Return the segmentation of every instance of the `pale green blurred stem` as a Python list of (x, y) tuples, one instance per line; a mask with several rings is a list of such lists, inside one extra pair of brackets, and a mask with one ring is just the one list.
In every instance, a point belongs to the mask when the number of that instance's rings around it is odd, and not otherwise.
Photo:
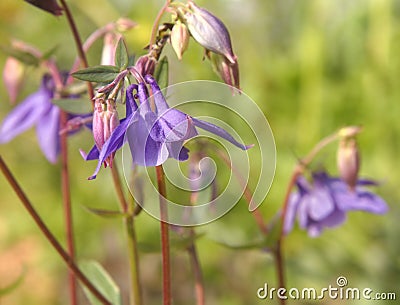
[(124, 218), (124, 225), (127, 237), (127, 242), (128, 256), (130, 268), (130, 276), (131, 284), (130, 297), (130, 301), (131, 305), (142, 305), (142, 297), (140, 279), (139, 264), (139, 260), (136, 235), (134, 223), (134, 202), (127, 202), (122, 188), (121, 181), (115, 162), (112, 167), (112, 175), (115, 188), (122, 212), (128, 216)]

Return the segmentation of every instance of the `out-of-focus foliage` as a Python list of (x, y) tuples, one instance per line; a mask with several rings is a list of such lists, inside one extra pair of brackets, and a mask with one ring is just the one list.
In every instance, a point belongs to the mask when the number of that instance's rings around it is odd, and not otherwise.
[[(305, 232), (296, 230), (285, 241), (288, 287), (326, 287), (342, 274), (348, 278), (350, 287), (368, 287), (377, 292), (395, 291), (399, 297), (400, 265), (399, 181), (400, 125), (398, 121), (400, 110), (400, 3), (394, 0), (338, 0), (332, 1), (310, 0), (227, 0), (213, 1), (199, 0), (198, 4), (205, 7), (221, 18), (230, 30), (234, 48), (239, 60), (242, 88), (264, 111), (272, 127), (277, 145), (277, 171), (273, 186), (261, 209), (267, 219), (274, 217), (282, 202), (285, 188), (296, 159), (308, 152), (319, 139), (346, 125), (362, 124), (365, 128), (359, 139), (362, 163), (361, 175), (382, 181), (379, 193), (390, 204), (390, 211), (385, 217), (354, 212), (343, 227), (325, 232), (317, 239), (309, 239)], [(67, 304), (66, 268), (39, 232), (4, 179), (0, 176), (0, 288), (6, 287), (17, 279), (23, 269), (27, 269), (23, 283), (9, 295), (0, 297), (0, 304)], [(205, 278), (208, 304), (265, 304), (255, 296), (257, 289), (266, 283), (276, 286), (272, 261), (268, 254), (257, 250), (242, 251), (226, 249), (211, 239), (237, 244), (253, 240), (257, 229), (243, 202), (239, 202), (232, 212), (215, 222), (198, 228), (206, 235), (197, 241)], [(93, 142), (88, 131), (70, 139), (72, 191), (78, 257), (101, 260), (120, 286), (126, 302), (127, 279), (124, 237), (118, 220), (101, 218), (87, 212), (82, 206), (116, 209), (117, 203), (109, 173), (104, 170), (94, 183), (86, 180), (96, 164), (84, 163), (77, 148), (89, 149)], [(36, 143), (35, 134), (33, 130), (0, 147), (0, 152), (43, 217), (61, 241), (64, 237), (58, 168), (47, 163)], [(76, 54), (73, 42), (64, 17), (53, 17), (21, 1), (0, 1), (0, 45), (8, 45), (12, 39), (25, 40), (46, 52), (57, 45), (56, 55), (61, 69), (70, 67)], [(163, 2), (131, 0), (69, 0), (82, 37), (86, 37), (96, 28), (116, 19), (122, 15), (132, 18), (141, 25), (127, 35), (127, 49), (140, 53), (148, 42), (152, 22)], [(207, 61), (202, 62), (203, 50), (191, 42), (180, 63), (169, 45), (166, 50), (169, 55), (170, 83), (199, 79), (217, 79)], [(192, 272), (185, 252), (174, 252), (172, 256), (174, 304), (194, 304)], [(155, 254), (143, 254), (141, 264), (146, 304), (159, 304), (160, 286), (160, 257)], [(138, 240), (149, 244), (158, 244), (158, 221), (143, 213), (137, 220)], [(28, 67), (24, 88), (19, 94), (18, 101), (33, 92), (40, 82), (40, 73)], [(335, 172), (335, 146), (323, 151), (317, 163)], [(11, 110), (3, 83), (0, 87), (0, 120)], [(99, 42), (89, 53), (89, 64), (99, 64), (102, 49)], [(4, 66), (6, 56), (0, 52), (0, 68)], [(353, 301), (348, 304), (363, 304), (363, 301)]]

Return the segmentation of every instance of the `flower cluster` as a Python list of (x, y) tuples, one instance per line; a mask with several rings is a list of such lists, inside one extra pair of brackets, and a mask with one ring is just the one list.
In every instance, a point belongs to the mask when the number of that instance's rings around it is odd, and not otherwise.
[(388, 208), (385, 202), (382, 198), (366, 189), (365, 186), (375, 186), (376, 182), (369, 180), (358, 180), (354, 188), (349, 187), (344, 181), (339, 178), (330, 177), (326, 172), (317, 172), (312, 174), (313, 184), (309, 183), (304, 176), (299, 176), (296, 183), (298, 191), (292, 193), (289, 199), (284, 226), (284, 233), (289, 233), (293, 228), (296, 216), (301, 228), (307, 230), (309, 236), (314, 237), (320, 235), (323, 229), (337, 227), (345, 221), (347, 212), (354, 210), (364, 211), (377, 214), (382, 214), (387, 212)]
[[(100, 148), (96, 144), (87, 155), (81, 150), (82, 156), (87, 160), (93, 160), (98, 159), (98, 164), (94, 173), (89, 179), (94, 179), (100, 169), (102, 163), (111, 158), (116, 151), (127, 141), (130, 147), (133, 163), (144, 166), (156, 166), (165, 162), (168, 158), (172, 158), (183, 161), (188, 159), (188, 149), (184, 147), (184, 142), (198, 135), (196, 126), (223, 138), (241, 149), (245, 150), (251, 147), (238, 142), (227, 132), (223, 129), (211, 123), (195, 118), (176, 109), (169, 107), (156, 81), (150, 74), (145, 77), (146, 83), (133, 84), (126, 89), (126, 116), (113, 131), (111, 135)], [(105, 130), (102, 128), (97, 128), (95, 120), (93, 130)], [(148, 95), (148, 89), (152, 91), (152, 95)], [(136, 94), (132, 93), (136, 90)]]

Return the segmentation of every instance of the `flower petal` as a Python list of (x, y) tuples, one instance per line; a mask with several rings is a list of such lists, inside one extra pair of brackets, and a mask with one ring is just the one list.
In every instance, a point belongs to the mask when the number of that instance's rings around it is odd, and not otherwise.
[(48, 107), (47, 112), (43, 114), (40, 118), (37, 123), (37, 134), (39, 145), (42, 151), (48, 160), (48, 161), (52, 163), (56, 163), (60, 148), (59, 137), (60, 109), (49, 102), (47, 106)]
[(150, 135), (144, 119), (142, 116), (138, 116), (138, 120), (133, 123), (127, 130), (127, 137), (131, 152), (133, 162), (140, 165), (145, 166), (157, 166), (163, 163), (168, 159), (169, 155), (168, 150), (165, 143), (154, 141)]
[(4, 143), (8, 142), (21, 133), (25, 131), (34, 125), (41, 117), (46, 110), (46, 103), (51, 99), (51, 93), (42, 88), (36, 92), (28, 96), (23, 102), (13, 109), (13, 111), (4, 119), (3, 123), (0, 128), (0, 143)]
[(208, 131), (223, 138), (231, 143), (236, 146), (242, 149), (242, 150), (246, 150), (254, 146), (255, 145), (247, 145), (247, 146), (238, 142), (226, 131), (220, 127), (208, 122), (199, 119), (193, 118), (192, 118), (194, 125), (198, 127)]
[(92, 160), (97, 160), (99, 157), (100, 152), (98, 150), (96, 145), (94, 145), (91, 150), (90, 150), (88, 154), (87, 154), (82, 150), (81, 149), (79, 150), (81, 155), (85, 161)]

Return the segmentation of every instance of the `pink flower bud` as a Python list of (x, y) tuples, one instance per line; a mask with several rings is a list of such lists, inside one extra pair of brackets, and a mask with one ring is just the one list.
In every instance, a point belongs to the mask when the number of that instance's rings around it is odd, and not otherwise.
[(339, 146), (337, 154), (337, 164), (338, 168), (341, 178), (350, 188), (350, 189), (354, 189), (356, 185), (358, 177), (359, 168), (360, 160), (358, 148), (356, 140), (353, 136), (352, 138), (342, 138), (339, 143)]
[(239, 71), (238, 63), (236, 62), (233, 64), (225, 57), (221, 55), (209, 52), (207, 55), (211, 61), (212, 66), (214, 70), (222, 79), (225, 83), (240, 90)]
[(24, 65), (19, 61), (13, 57), (8, 57), (6, 61), (5, 66), (3, 72), (3, 80), (9, 96), (11, 104), (14, 104), (16, 100), (24, 78)]
[(157, 64), (156, 60), (148, 55), (144, 55), (140, 57), (139, 57), (135, 65), (136, 70), (143, 76), (147, 75), (148, 74), (153, 75), (155, 70), (156, 62)]
[(183, 53), (185, 52), (188, 47), (190, 36), (189, 32), (188, 31), (187, 26), (179, 21), (177, 21), (177, 22), (173, 27), (171, 31), (170, 40), (171, 38), (171, 44), (179, 60), (183, 59), (182, 58)]
[(121, 17), (116, 21), (117, 29), (120, 32), (124, 32), (129, 30), (133, 28), (138, 24), (129, 18)]
[[(114, 130), (116, 129), (119, 124), (119, 120), (114, 101), (112, 99), (108, 99), (105, 103), (104, 97), (98, 97), (95, 101), (95, 109), (93, 115), (93, 135), (96, 146), (100, 152), (104, 144), (109, 138)], [(106, 165), (112, 166), (114, 154), (113, 154), (108, 158), (106, 160)]]
[(101, 61), (101, 65), (114, 65), (115, 61), (115, 51), (116, 45), (118, 40), (117, 39), (116, 34), (112, 33), (113, 32), (109, 32), (105, 34), (104, 38), (102, 54)]

